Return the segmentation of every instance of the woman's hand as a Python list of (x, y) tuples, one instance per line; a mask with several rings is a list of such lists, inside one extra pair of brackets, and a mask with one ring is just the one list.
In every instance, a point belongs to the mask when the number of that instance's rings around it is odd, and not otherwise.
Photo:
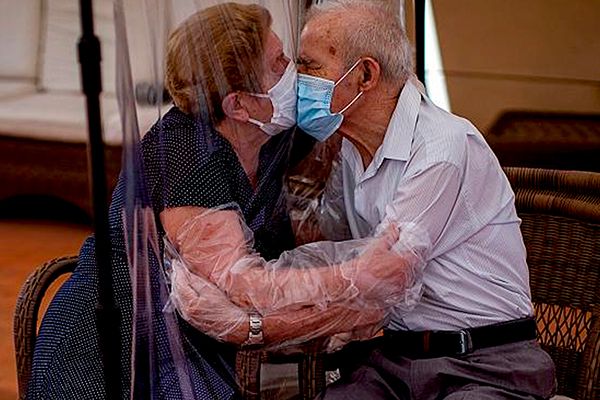
[(398, 234), (392, 229), (388, 229), (384, 234), (376, 238), (368, 245), (364, 251), (354, 262), (356, 270), (352, 279), (355, 285), (363, 297), (368, 299), (385, 298), (387, 291), (396, 291), (400, 288), (405, 288), (406, 282), (404, 271), (406, 265), (406, 261), (403, 256), (394, 250), (393, 246), (397, 241)]

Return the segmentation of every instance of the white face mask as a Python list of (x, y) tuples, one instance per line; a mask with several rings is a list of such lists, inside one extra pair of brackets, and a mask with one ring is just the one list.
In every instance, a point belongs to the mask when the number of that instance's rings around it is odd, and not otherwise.
[(295, 63), (290, 62), (281, 78), (268, 92), (268, 94), (252, 94), (252, 96), (271, 99), (273, 109), (273, 113), (270, 122), (262, 122), (249, 117), (249, 122), (256, 125), (268, 135), (274, 136), (292, 127), (296, 124), (297, 103), (297, 73)]

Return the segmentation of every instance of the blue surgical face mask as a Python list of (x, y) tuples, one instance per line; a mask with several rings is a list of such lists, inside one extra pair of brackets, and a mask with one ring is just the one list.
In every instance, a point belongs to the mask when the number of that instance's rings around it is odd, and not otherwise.
[(354, 70), (359, 64), (360, 59), (336, 82), (326, 79), (304, 74), (298, 74), (298, 94), (297, 117), (298, 127), (321, 142), (330, 137), (341, 125), (343, 121), (343, 113), (357, 101), (363, 95), (362, 90), (350, 103), (337, 113), (331, 113), (331, 105), (334, 88)]

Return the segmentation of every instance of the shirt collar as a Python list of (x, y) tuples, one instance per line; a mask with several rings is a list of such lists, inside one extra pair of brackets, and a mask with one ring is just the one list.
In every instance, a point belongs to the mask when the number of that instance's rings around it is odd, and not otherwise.
[[(396, 106), (389, 123), (382, 143), (375, 153), (372, 161), (361, 178), (361, 182), (375, 175), (385, 159), (407, 161), (411, 152), (411, 146), (414, 134), (421, 101), (421, 94), (415, 85), (409, 79), (403, 87)], [(346, 151), (347, 154), (351, 152)]]
[(411, 150), (411, 145), (421, 101), (421, 93), (409, 79), (404, 86), (385, 134), (384, 139), (374, 158), (374, 163), (378, 169), (385, 158), (404, 161), (408, 160)]

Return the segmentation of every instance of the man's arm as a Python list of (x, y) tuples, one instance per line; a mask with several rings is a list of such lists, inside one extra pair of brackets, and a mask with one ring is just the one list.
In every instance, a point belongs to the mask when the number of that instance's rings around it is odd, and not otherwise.
[[(377, 232), (387, 228), (390, 223), (396, 225), (408, 225), (416, 228), (422, 238), (417, 240), (427, 244), (417, 247), (421, 257), (426, 261), (432, 256), (431, 249), (435, 246), (439, 239), (443, 235), (458, 198), (461, 182), (461, 172), (456, 165), (444, 162), (431, 164), (407, 177), (396, 191), (392, 202), (387, 206), (383, 222), (374, 230)], [(486, 190), (483, 188), (476, 188), (476, 190)]]

